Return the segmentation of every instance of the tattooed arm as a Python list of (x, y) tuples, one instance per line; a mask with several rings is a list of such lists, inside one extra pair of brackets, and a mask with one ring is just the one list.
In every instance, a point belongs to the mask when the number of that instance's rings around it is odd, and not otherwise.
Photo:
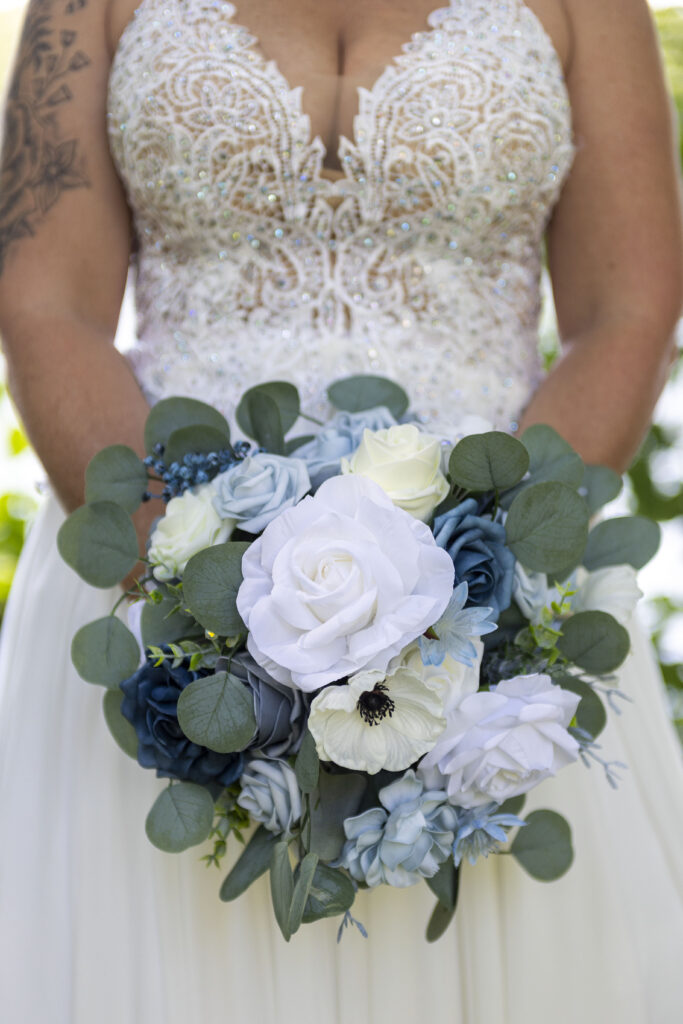
[[(71, 509), (83, 501), (83, 473), (89, 458), (103, 445), (120, 442), (140, 450), (147, 405), (125, 360), (112, 346), (126, 278), (131, 240), (129, 212), (110, 158), (106, 134), (106, 91), (110, 56), (107, 45), (105, 0), (31, 0), (6, 101), (0, 183), (0, 331), (8, 364), (11, 391), (31, 439), (64, 505)], [(151, 515), (147, 505), (140, 520)]]

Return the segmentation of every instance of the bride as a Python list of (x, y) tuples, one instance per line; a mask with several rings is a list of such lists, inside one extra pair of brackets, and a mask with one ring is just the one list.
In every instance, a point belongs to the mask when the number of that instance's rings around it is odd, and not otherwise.
[[(617, 793), (579, 763), (535, 792), (536, 802), (563, 812), (572, 824), (577, 859), (566, 877), (546, 888), (502, 855), (466, 867), (456, 924), (432, 947), (422, 939), (433, 900), (425, 887), (360, 894), (355, 906), (370, 938), (349, 932), (338, 947), (333, 920), (306, 927), (287, 946), (276, 931), (265, 882), (228, 907), (216, 898), (221, 877), (202, 867), (194, 850), (172, 858), (147, 843), (143, 821), (161, 783), (122, 755), (107, 733), (98, 692), (75, 676), (68, 652), (77, 627), (110, 610), (114, 594), (92, 591), (60, 562), (54, 542), (64, 511), (82, 503), (84, 467), (97, 449), (118, 441), (140, 450), (148, 404), (168, 394), (193, 394), (232, 414), (236, 395), (260, 380), (284, 378), (297, 383), (309, 413), (325, 413), (325, 384), (350, 372), (379, 372), (403, 383), (424, 423), (446, 433), (468, 412), (513, 433), (535, 422), (551, 423), (590, 461), (625, 468), (640, 441), (672, 357), (672, 334), (681, 307), (682, 253), (675, 140), (646, 0), (444, 0), (436, 11), (431, 0), (252, 0), (237, 7), (221, 0), (135, 0), (31, 0), (6, 106), (0, 201), (0, 322), (14, 398), (54, 488), (24, 552), (7, 615), (0, 692), (0, 1009), (6, 1024), (172, 1024), (237, 1020), (408, 1024), (432, 1018), (463, 1024), (605, 1024), (676, 1024), (683, 1005), (683, 773), (649, 650), (637, 631), (619, 683), (632, 702), (602, 736), (604, 756), (629, 764)], [(544, 377), (537, 355), (540, 255), (544, 237), (563, 344), (562, 360)], [(112, 344), (132, 252), (136, 279), (138, 332), (124, 356)], [(144, 505), (136, 521), (142, 538), (156, 509)]]

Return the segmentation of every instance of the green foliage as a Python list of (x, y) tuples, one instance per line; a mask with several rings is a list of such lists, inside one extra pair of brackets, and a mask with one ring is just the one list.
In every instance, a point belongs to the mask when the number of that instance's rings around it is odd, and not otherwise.
[(73, 663), (80, 676), (86, 681), (112, 688), (129, 678), (136, 670), (140, 661), (141, 652), (135, 637), (127, 627), (113, 614), (94, 621), (81, 628), (74, 636), (71, 647), (71, 655)]
[(196, 426), (192, 425), (183, 427), (173, 431), (168, 438), (163, 457), (166, 466), (170, 466), (173, 462), (181, 462), (185, 455), (191, 453), (204, 454), (225, 450), (229, 445), (229, 432), (209, 425)]
[(147, 816), (145, 828), (147, 836), (153, 845), (165, 852), (178, 853), (203, 842), (210, 834), (213, 822), (214, 802), (209, 792), (205, 787), (189, 782), (180, 782), (170, 785), (160, 793)]
[(444, 934), (453, 918), (455, 913), (455, 907), (451, 908), (446, 907), (441, 901), (438, 901), (434, 909), (427, 926), (426, 934), (426, 938), (430, 943), (436, 941)]
[(62, 558), (88, 583), (98, 588), (110, 588), (120, 582), (131, 570), (138, 560), (138, 546), (136, 533), (131, 518), (121, 506), (109, 501), (102, 501), (77, 508), (65, 521), (58, 532), (57, 545)]
[(453, 485), (475, 492), (500, 491), (511, 488), (521, 480), (529, 467), (529, 453), (523, 444), (509, 435), (498, 431), (492, 431), (479, 435), (471, 435), (464, 438), (454, 447), (449, 460), (449, 479)]
[(348, 876), (340, 870), (331, 867), (326, 864), (320, 863), (316, 867), (302, 919), (303, 923), (307, 923), (324, 918), (342, 914), (352, 906), (355, 896), (355, 888)]
[(526, 568), (549, 573), (581, 559), (585, 545), (588, 529), (588, 514), (586, 505), (582, 498), (566, 483), (547, 481), (524, 487), (516, 496), (511, 504), (505, 526), (509, 547)]
[(435, 875), (430, 878), (426, 878), (427, 885), (437, 897), (439, 901), (446, 909), (454, 911), (457, 902), (459, 879), (459, 872), (454, 863), (453, 858), (448, 856)]
[[(250, 388), (246, 391), (239, 403), (235, 414), (237, 422), (246, 435), (256, 440), (270, 451), (276, 453), (284, 452), (284, 436), (295, 423), (300, 413), (300, 399), (296, 387), (290, 383), (281, 381), (273, 381)], [(273, 434), (279, 446), (274, 448), (267, 441)]]
[(260, 824), (220, 888), (220, 899), (226, 902), (232, 901), (241, 895), (253, 882), (267, 871), (271, 863), (274, 848), (279, 838)]
[(134, 512), (140, 504), (148, 484), (148, 477), (145, 465), (132, 449), (124, 445), (114, 445), (103, 449), (93, 457), (86, 468), (85, 481), (85, 498), (88, 503), (103, 501), (114, 502), (130, 513)]
[(245, 628), (236, 606), (237, 592), (242, 581), (242, 558), (249, 545), (246, 541), (230, 541), (199, 552), (188, 561), (183, 577), (183, 592), (186, 606), (204, 628), (221, 636), (231, 636), (243, 632)]
[(329, 400), (337, 409), (352, 412), (359, 412), (382, 406), (387, 407), (397, 420), (408, 410), (409, 400), (405, 390), (392, 381), (382, 377), (370, 375), (357, 375), (338, 380), (328, 387), (327, 392)]
[(229, 443), (230, 434), (227, 420), (214, 408), (200, 401), (194, 399), (173, 397), (157, 402), (151, 409), (146, 422), (144, 435), (146, 451), (153, 453), (155, 445), (160, 444), (166, 446), (171, 435), (185, 427), (207, 427), (219, 432), (224, 439), (223, 448)]
[(166, 587), (161, 587), (153, 593), (157, 596), (146, 600), (141, 615), (141, 630), (144, 647), (170, 644), (184, 637), (191, 635), (194, 624), (192, 617), (184, 613), (180, 607), (177, 597)]
[(227, 851), (227, 839), (232, 834), (243, 846), (245, 842), (243, 832), (250, 826), (250, 817), (248, 812), (237, 803), (237, 798), (242, 790), (238, 781), (224, 789), (216, 802), (214, 809), (214, 823), (209, 838), (215, 843), (212, 852), (201, 858), (209, 866), (220, 867), (221, 862)]
[(584, 566), (592, 571), (609, 566), (627, 563), (640, 570), (656, 553), (660, 542), (660, 528), (654, 521), (638, 516), (624, 516), (611, 518), (599, 523), (590, 531), (583, 559)]
[(341, 852), (345, 839), (343, 821), (357, 813), (367, 784), (365, 778), (361, 774), (350, 773), (334, 775), (321, 770), (317, 789), (310, 798), (310, 826), (309, 833), (306, 837), (308, 850), (317, 853), (323, 861), (333, 861)]
[(213, 675), (198, 678), (185, 687), (178, 699), (177, 708), (178, 720), (183, 733), (193, 742), (219, 753), (232, 753), (244, 749), (257, 731), (252, 692), (240, 680), (226, 672), (220, 672)]
[(584, 680), (563, 673), (553, 675), (553, 680), (563, 688), (580, 695), (581, 699), (577, 708), (576, 721), (578, 728), (588, 733), (595, 740), (603, 730), (607, 722), (607, 715), (605, 707), (600, 697), (591, 685)]
[(536, 810), (527, 815), (525, 826), (519, 830), (510, 848), (510, 852), (531, 876), (542, 881), (552, 881), (562, 876), (569, 868), (573, 860), (573, 853), (570, 828), (566, 820), (555, 812), (544, 810)]
[(307, 853), (298, 866), (294, 874), (295, 883), (289, 910), (288, 927), (290, 934), (294, 934), (302, 923), (304, 911), (306, 907), (319, 861), (316, 853)]
[(601, 611), (583, 611), (573, 615), (562, 624), (562, 636), (558, 642), (559, 651), (569, 660), (587, 672), (596, 675), (612, 672), (621, 665), (629, 652), (630, 642), (628, 631), (608, 613)]
[(138, 741), (134, 727), (121, 711), (121, 705), (124, 695), (119, 689), (106, 689), (103, 700), (103, 710), (105, 721), (113, 738), (122, 750), (133, 759), (137, 761)]
[(270, 884), (272, 903), (278, 925), (285, 940), (289, 941), (291, 934), (289, 922), (294, 890), (294, 876), (291, 865), (289, 853), (289, 843), (284, 840), (276, 843), (273, 850), (270, 868)]
[(27, 526), (35, 514), (37, 504), (34, 498), (27, 495), (8, 493), (0, 497), (0, 619), (1, 619), (9, 592), (19, 556), (25, 540)]
[(310, 731), (306, 728), (295, 762), (295, 773), (299, 787), (304, 794), (310, 794), (318, 787), (320, 768), (320, 764), (314, 739)]

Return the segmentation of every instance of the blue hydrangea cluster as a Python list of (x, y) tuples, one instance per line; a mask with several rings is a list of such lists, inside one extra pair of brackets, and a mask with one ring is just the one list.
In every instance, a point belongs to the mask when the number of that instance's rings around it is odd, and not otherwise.
[[(164, 460), (164, 446), (159, 444), (155, 446), (154, 453), (144, 459), (145, 465), (164, 481), (165, 486), (161, 496), (165, 503), (196, 485), (207, 483), (234, 464), (243, 460), (249, 454), (251, 447), (248, 441), (240, 440), (228, 448), (217, 452), (201, 453), (189, 453), (184, 456), (182, 462), (174, 461), (167, 466)], [(153, 496), (147, 493), (145, 500)]]

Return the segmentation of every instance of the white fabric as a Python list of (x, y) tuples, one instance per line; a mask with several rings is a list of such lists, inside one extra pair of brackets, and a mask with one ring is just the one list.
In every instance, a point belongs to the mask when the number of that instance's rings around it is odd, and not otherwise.
[[(311, 411), (322, 409), (325, 383), (353, 368), (385, 372), (401, 380), (424, 419), (445, 429), (464, 412), (483, 415), (508, 429), (540, 377), (535, 349), (540, 237), (571, 160), (570, 115), (557, 55), (536, 17), (520, 1), (451, 0), (361, 97), (354, 139), (340, 141), (347, 176), (340, 186), (323, 181), (321, 140), (311, 139), (299, 94), (263, 56), (230, 4), (204, 0), (144, 0), (115, 57), (110, 97), (112, 147), (133, 206), (140, 243), (138, 282), (139, 335), (130, 358), (150, 399), (184, 390), (221, 405), (229, 415), (244, 386), (281, 375), (299, 384)], [(494, 857), (463, 869), (461, 902), (455, 925), (432, 947), (422, 937), (434, 900), (425, 886), (360, 894), (354, 909), (371, 937), (349, 931), (337, 947), (335, 921), (306, 926), (286, 945), (274, 924), (265, 880), (228, 907), (216, 898), (222, 874), (200, 864), (197, 850), (175, 857), (157, 852), (144, 837), (144, 816), (163, 783), (119, 752), (102, 721), (100, 690), (79, 680), (69, 662), (70, 637), (81, 624), (109, 611), (114, 595), (91, 590), (61, 563), (54, 544), (61, 513), (52, 498), (44, 507), (23, 554), (5, 623), (0, 669), (0, 1015), (6, 1024), (212, 1024), (248, 1020), (308, 1024), (408, 1024), (433, 1019), (462, 1024), (605, 1024), (678, 1024), (683, 1004), (683, 858), (683, 769), (650, 653), (638, 632), (620, 684), (635, 700), (603, 735), (603, 752), (630, 765), (618, 793), (611, 791), (598, 770), (575, 764), (535, 792), (528, 805), (559, 809), (573, 825), (577, 861), (562, 880), (549, 886), (530, 880), (510, 857)]]

